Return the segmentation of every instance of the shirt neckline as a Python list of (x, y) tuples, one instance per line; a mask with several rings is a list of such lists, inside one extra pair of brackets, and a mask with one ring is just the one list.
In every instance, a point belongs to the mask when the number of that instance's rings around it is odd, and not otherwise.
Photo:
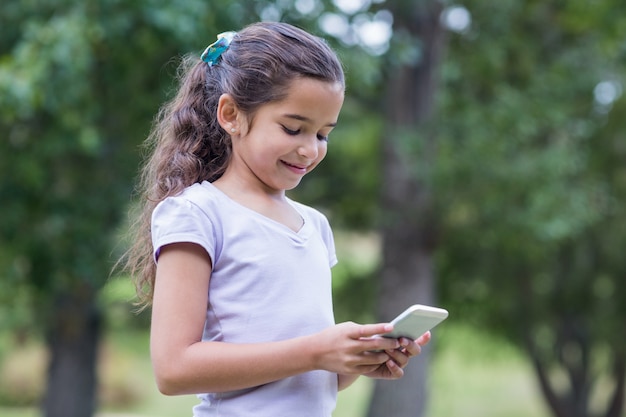
[(297, 238), (297, 240), (307, 240), (310, 234), (310, 222), (305, 215), (289, 197), (286, 197), (287, 202), (293, 207), (302, 219), (302, 225), (298, 231), (295, 231), (286, 225), (262, 214), (234, 200), (213, 184), (207, 181), (203, 181), (200, 185), (209, 189), (221, 199), (228, 203), (228, 204), (253, 216), (261, 220), (265, 223), (274, 227), (274, 228), (282, 231), (293, 238)]

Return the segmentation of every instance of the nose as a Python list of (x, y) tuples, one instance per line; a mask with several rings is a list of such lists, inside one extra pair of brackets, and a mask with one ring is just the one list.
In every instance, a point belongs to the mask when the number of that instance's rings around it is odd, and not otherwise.
[(312, 161), (317, 159), (319, 155), (321, 146), (323, 142), (318, 139), (316, 135), (314, 136), (305, 138), (298, 148), (298, 155), (302, 157)]

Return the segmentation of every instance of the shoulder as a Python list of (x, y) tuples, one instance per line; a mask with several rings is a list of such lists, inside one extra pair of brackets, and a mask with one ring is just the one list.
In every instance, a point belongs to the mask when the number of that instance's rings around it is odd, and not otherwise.
[(215, 192), (214, 188), (208, 183), (204, 182), (202, 183), (196, 183), (186, 188), (180, 193), (174, 196), (168, 197), (158, 203), (155, 209), (155, 214), (159, 214), (182, 211), (183, 212), (191, 211), (210, 212), (212, 207), (219, 207), (218, 201), (218, 196)]
[(217, 203), (219, 196), (214, 186), (206, 181), (201, 183), (196, 183), (184, 189), (182, 193), (176, 196), (169, 198), (174, 199), (179, 199), (187, 201), (201, 207)]
[(202, 229), (207, 227), (207, 224), (213, 224), (213, 228), (219, 227), (220, 221), (223, 216), (223, 204), (220, 203), (220, 197), (216, 192), (214, 187), (207, 182), (194, 184), (186, 188), (178, 195), (169, 197), (158, 203), (152, 214), (152, 224), (153, 232), (165, 231), (169, 232), (196, 229)]
[(157, 205), (152, 213), (151, 226), (152, 240), (157, 254), (160, 247), (164, 245), (179, 242), (189, 242), (196, 243), (204, 247), (213, 259), (215, 251), (215, 243), (220, 235), (221, 227), (219, 209), (220, 205), (217, 201), (219, 197), (211, 191), (211, 187), (204, 184), (194, 184), (178, 195), (166, 198)]

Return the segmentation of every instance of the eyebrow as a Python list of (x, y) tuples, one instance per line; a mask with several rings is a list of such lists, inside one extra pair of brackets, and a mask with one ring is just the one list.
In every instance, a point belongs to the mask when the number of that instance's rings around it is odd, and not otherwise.
[[(311, 124), (312, 120), (304, 116), (296, 114), (284, 114), (283, 116), (287, 118), (290, 118), (296, 120), (306, 122)], [(326, 126), (330, 127), (334, 127), (338, 124), (334, 122), (326, 125)]]

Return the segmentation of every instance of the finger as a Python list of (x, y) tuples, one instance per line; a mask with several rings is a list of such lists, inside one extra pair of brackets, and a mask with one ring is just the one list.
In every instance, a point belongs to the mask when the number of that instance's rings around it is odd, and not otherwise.
[(397, 350), (387, 351), (386, 352), (393, 361), (394, 362), (401, 368), (403, 368), (408, 364), (410, 356), (408, 353), (403, 350), (395, 349)]
[(364, 365), (358, 368), (358, 372), (357, 373), (361, 375), (368, 374), (369, 374), (378, 370), (381, 366), (381, 364), (376, 364), (378, 365)]
[(357, 329), (358, 334), (354, 333), (355, 338), (370, 338), (374, 336), (383, 334), (389, 332), (393, 330), (393, 326), (389, 323), (380, 323), (376, 324), (359, 325)]
[(390, 360), (386, 362), (387, 369), (389, 370), (390, 375), (390, 379), (396, 379), (400, 378), (404, 375), (404, 371), (394, 360)]
[(361, 338), (359, 343), (362, 343), (362, 349), (365, 351), (387, 351), (401, 348), (400, 341), (396, 339), (391, 339), (378, 336), (367, 338)]
[(402, 351), (409, 357), (416, 356), (420, 354), (421, 352), (421, 346), (415, 341), (405, 338), (401, 338), (400, 343), (402, 347)]
[(384, 363), (390, 359), (390, 357), (386, 350), (377, 350), (373, 351), (369, 350), (370, 351), (364, 351), (360, 356), (359, 361), (360, 365), (374, 365), (378, 366)]
[(416, 343), (421, 346), (423, 346), (427, 344), (431, 339), (431, 332), (429, 331), (427, 331), (416, 340)]

